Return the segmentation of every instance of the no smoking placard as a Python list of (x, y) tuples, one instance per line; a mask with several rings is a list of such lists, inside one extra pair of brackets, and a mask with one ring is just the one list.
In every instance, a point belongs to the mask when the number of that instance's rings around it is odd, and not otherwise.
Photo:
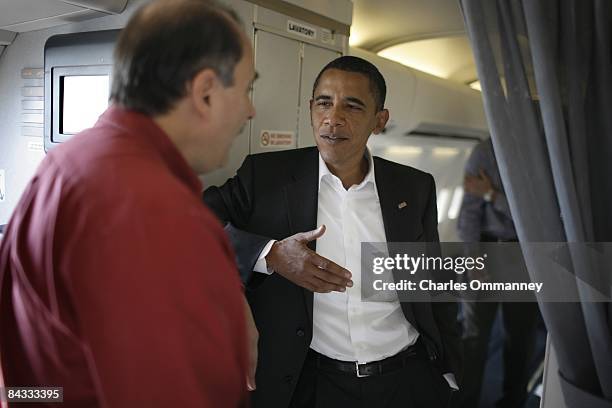
[(265, 130), (260, 131), (260, 146), (264, 148), (278, 148), (295, 147), (295, 132), (289, 131)]

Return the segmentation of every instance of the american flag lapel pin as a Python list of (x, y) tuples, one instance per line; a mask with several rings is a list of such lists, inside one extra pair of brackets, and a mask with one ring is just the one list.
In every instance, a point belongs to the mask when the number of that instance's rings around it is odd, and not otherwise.
[(402, 201), (402, 202), (398, 204), (398, 209), (402, 209), (407, 206), (407, 203), (404, 201)]

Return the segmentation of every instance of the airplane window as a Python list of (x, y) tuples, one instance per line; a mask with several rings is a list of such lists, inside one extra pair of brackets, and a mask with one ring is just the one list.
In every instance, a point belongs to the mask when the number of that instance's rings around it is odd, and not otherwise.
[(457, 218), (461, 207), (464, 192), (462, 186), (457, 186), (454, 190), (453, 196), (451, 202), (447, 215), (449, 220), (453, 220)]
[(450, 197), (450, 190), (447, 188), (442, 188), (437, 195), (438, 199), (437, 198), (438, 221), (440, 223), (445, 219), (446, 213), (447, 208)]
[(75, 134), (94, 125), (98, 118), (106, 109), (108, 105), (109, 93), (109, 84), (110, 80), (108, 75), (91, 75), (87, 76), (66, 76), (62, 78), (62, 102), (61, 129), (61, 133), (66, 134)]
[(422, 147), (407, 145), (409, 146), (391, 146), (386, 149), (387, 154), (392, 155), (402, 155), (419, 156), (424, 152)]
[(459, 241), (456, 225), (460, 210), (464, 193), (463, 189), (464, 167), (473, 147), (477, 144), (478, 140), (474, 138), (457, 136), (451, 137), (414, 134), (407, 135), (399, 133), (387, 133), (382, 137), (371, 137), (368, 142), (368, 146), (373, 154), (398, 163), (414, 167), (432, 174), (434, 178), (437, 192), (438, 226), (440, 240), (447, 242)]
[(451, 157), (455, 156), (460, 153), (459, 149), (458, 148), (450, 147), (434, 147), (433, 150), (433, 155), (439, 158), (446, 157)]

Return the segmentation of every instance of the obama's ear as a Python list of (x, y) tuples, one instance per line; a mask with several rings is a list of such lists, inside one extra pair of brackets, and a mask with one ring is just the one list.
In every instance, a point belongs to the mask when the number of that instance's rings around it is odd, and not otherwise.
[(376, 134), (380, 134), (384, 129), (389, 119), (389, 110), (387, 109), (383, 109), (376, 114), (376, 125), (372, 133)]

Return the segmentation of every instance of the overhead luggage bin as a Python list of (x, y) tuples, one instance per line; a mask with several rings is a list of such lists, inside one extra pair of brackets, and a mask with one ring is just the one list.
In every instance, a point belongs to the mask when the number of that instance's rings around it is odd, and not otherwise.
[(129, 0), (13, 0), (4, 0), (0, 17), (0, 30), (6, 30), (16, 32), (24, 32), (33, 31), (100, 17), (111, 14), (120, 14), (125, 8)]

